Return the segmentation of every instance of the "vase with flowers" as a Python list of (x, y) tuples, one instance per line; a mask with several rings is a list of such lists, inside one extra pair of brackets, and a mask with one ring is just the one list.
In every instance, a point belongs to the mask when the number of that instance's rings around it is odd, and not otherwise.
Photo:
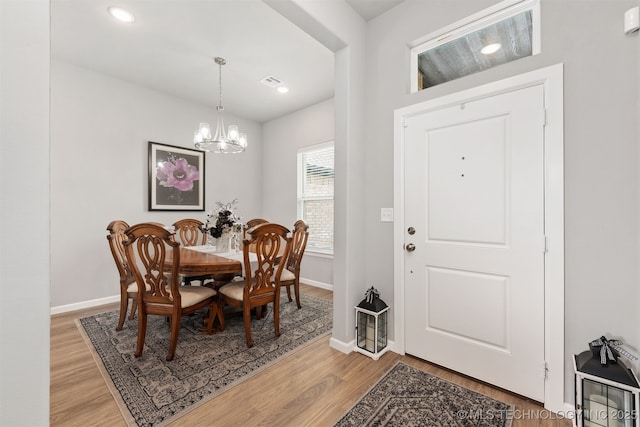
[(227, 252), (237, 245), (232, 245), (232, 240), (237, 241), (243, 228), (240, 217), (235, 212), (239, 200), (235, 199), (228, 203), (216, 202), (218, 208), (207, 213), (207, 218), (201, 230), (207, 235), (207, 243), (215, 246), (218, 253)]

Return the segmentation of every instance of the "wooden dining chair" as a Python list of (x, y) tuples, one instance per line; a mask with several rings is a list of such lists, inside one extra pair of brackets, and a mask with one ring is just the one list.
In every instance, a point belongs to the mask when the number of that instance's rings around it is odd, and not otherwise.
[(204, 223), (198, 219), (190, 218), (186, 218), (176, 221), (173, 225), (175, 232), (183, 246), (193, 246), (206, 244), (206, 235), (202, 230)]
[[(202, 230), (204, 223), (197, 219), (187, 218), (178, 221), (173, 224), (174, 229), (182, 246), (188, 247), (189, 246), (197, 246), (206, 244), (207, 238), (206, 234)], [(200, 275), (198, 276), (183, 276), (182, 278), (185, 285), (190, 285), (192, 281), (199, 281), (203, 286), (206, 280), (211, 279), (211, 280), (215, 279), (210, 275)]]
[(120, 310), (118, 323), (116, 327), (116, 331), (121, 331), (123, 327), (126, 315), (128, 309), (129, 299), (133, 300), (131, 311), (129, 317), (130, 320), (134, 318), (137, 306), (137, 295), (138, 289), (137, 284), (128, 266), (123, 243), (126, 238), (125, 232), (130, 226), (124, 221), (120, 220), (110, 221), (107, 227), (109, 233), (107, 236), (108, 243), (119, 274), (120, 288)]
[[(288, 236), (289, 230), (282, 225), (271, 223), (264, 223), (252, 229), (248, 239), (244, 240), (243, 250), (245, 278), (229, 283), (219, 289), (219, 310), (220, 314), (225, 304), (242, 309), (247, 346), (252, 348), (251, 319), (250, 309), (254, 308), (258, 309), (267, 304), (273, 303), (275, 337), (280, 336), (279, 325), (280, 276), (285, 263), (276, 264), (281, 255), (285, 260), (290, 250), (291, 240)], [(250, 260), (250, 246), (257, 257), (257, 261), (252, 268)], [(220, 325), (224, 330), (224, 319)]]
[(266, 223), (270, 222), (269, 221), (265, 219), (259, 218), (254, 218), (247, 221), (246, 226), (244, 229), (244, 235), (243, 239), (247, 239), (247, 233), (258, 225)]
[(299, 220), (295, 222), (292, 233), (292, 238), (291, 249), (285, 263), (285, 267), (282, 271), (280, 278), (281, 286), (286, 287), (289, 302), (292, 302), (291, 289), (293, 285), (297, 307), (299, 309), (301, 308), (299, 287), (300, 271), (300, 266), (309, 236), (308, 227), (303, 220)]
[(214, 320), (219, 317), (216, 291), (208, 287), (196, 286), (180, 286), (178, 273), (180, 261), (179, 243), (175, 241), (173, 234), (161, 225), (150, 223), (141, 223), (127, 229), (124, 244), (127, 261), (140, 290), (137, 297), (138, 305), (138, 334), (135, 357), (141, 357), (144, 347), (148, 315), (157, 315), (170, 317), (171, 323), (169, 350), (166, 360), (170, 361), (174, 359), (180, 328), (181, 316), (192, 313), (201, 308), (208, 307), (209, 309), (206, 332), (212, 333)]

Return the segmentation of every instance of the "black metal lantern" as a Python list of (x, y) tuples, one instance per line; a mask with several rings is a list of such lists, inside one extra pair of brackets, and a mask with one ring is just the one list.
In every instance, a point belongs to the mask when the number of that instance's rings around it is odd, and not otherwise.
[(365, 298), (355, 307), (356, 313), (356, 343), (355, 350), (368, 356), (376, 360), (388, 350), (387, 345), (387, 329), (388, 321), (387, 317), (389, 308), (386, 303), (379, 298), (379, 293), (372, 286), (365, 294)]
[(609, 360), (605, 359), (603, 363), (592, 346), (592, 350), (586, 351), (574, 356), (575, 385), (576, 423), (577, 427), (592, 426), (621, 427), (640, 427), (638, 412), (640, 404), (639, 397), (640, 390), (638, 380), (633, 371), (626, 367), (623, 361), (614, 356)]

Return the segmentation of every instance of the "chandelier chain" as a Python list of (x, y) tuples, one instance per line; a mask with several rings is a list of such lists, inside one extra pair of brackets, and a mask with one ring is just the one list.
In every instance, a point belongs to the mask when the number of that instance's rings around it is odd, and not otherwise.
[(219, 66), (219, 109), (222, 110), (224, 109), (222, 101), (222, 74), (221, 70), (222, 66), (222, 62), (218, 62)]

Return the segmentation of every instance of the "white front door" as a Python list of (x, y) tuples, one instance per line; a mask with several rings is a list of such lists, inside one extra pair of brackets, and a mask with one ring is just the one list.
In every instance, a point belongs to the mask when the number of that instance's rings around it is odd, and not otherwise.
[(433, 111), (409, 118), (405, 130), (405, 245), (405, 298), (406, 352), (432, 362), (539, 401), (544, 401), (544, 247), (544, 110), (543, 85), (538, 85)]

